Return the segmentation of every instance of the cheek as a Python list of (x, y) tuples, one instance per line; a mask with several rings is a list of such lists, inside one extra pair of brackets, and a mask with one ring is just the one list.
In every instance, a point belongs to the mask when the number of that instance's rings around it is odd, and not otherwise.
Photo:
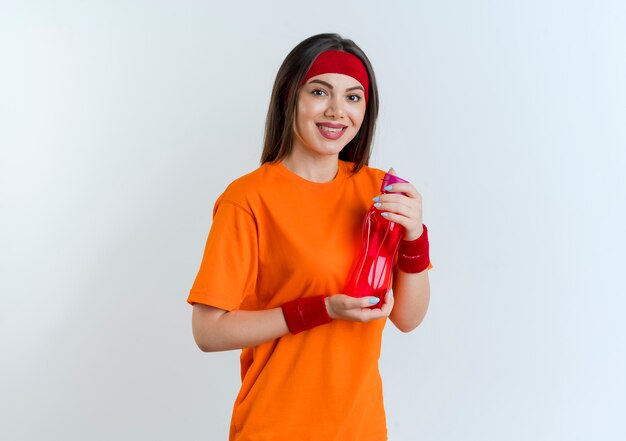
[(363, 108), (353, 109), (353, 110), (350, 115), (350, 117), (353, 122), (357, 128), (360, 128), (364, 119), (365, 113), (365, 105)]
[(297, 108), (295, 117), (295, 121), (297, 126), (302, 127), (310, 117), (309, 112), (309, 107), (300, 102)]

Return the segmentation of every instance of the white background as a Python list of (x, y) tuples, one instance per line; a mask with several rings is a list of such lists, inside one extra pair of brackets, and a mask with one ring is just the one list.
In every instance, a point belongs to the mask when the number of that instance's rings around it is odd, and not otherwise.
[(382, 105), (372, 165), (385, 169), (391, 165), (422, 192), (435, 269), (431, 271), (432, 301), (425, 323), (408, 335), (386, 328), (381, 362), (391, 440), (625, 440), (626, 379), (624, 275), (626, 166), (626, 3), (619, 1), (453, 1), (361, 2), (40, 1), (0, 1), (0, 438), (7, 440), (225, 440), (232, 406), (239, 384), (238, 352), (204, 354), (194, 345), (190, 327), (191, 308), (185, 300), (197, 271), (210, 224), (213, 202), (231, 180), (258, 167), (264, 120), (274, 75), (286, 54), (301, 40), (319, 32), (337, 32), (356, 41), (370, 57), (379, 81)]

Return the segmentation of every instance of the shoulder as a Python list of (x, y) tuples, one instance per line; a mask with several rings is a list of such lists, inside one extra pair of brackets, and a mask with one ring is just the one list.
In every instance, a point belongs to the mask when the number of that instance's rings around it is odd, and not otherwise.
[(382, 179), (386, 173), (386, 172), (380, 169), (368, 166), (369, 165), (364, 165), (357, 173), (357, 174), (362, 173), (366, 176), (370, 177), (374, 177), (377, 179)]
[(348, 169), (348, 179), (354, 183), (358, 188), (368, 188), (372, 186), (378, 189), (380, 188), (382, 181), (386, 172), (377, 168), (371, 167), (365, 164), (357, 173), (352, 173), (353, 163), (347, 162), (345, 164)]
[(272, 170), (267, 164), (263, 164), (259, 168), (236, 179), (230, 183), (216, 201), (214, 211), (217, 210), (218, 206), (224, 203), (232, 204), (243, 209), (251, 214), (254, 210), (252, 208), (259, 195), (267, 186), (271, 184), (272, 176)]
[(259, 186), (264, 181), (265, 169), (266, 167), (262, 165), (259, 168), (236, 179), (229, 184), (224, 191), (221, 197), (238, 199), (245, 196)]

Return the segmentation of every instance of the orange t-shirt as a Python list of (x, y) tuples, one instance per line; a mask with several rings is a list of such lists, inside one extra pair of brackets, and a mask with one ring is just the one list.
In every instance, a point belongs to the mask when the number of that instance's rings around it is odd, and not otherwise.
[[(351, 174), (352, 163), (340, 161), (338, 175), (329, 183), (313, 183), (294, 174), (281, 164), (264, 164), (253, 172), (234, 181), (218, 199), (201, 266), (188, 298), (189, 304), (202, 303), (226, 310), (260, 310), (274, 308), (300, 297), (342, 293), (353, 262), (359, 251), (363, 218), (379, 190), (385, 172), (364, 166), (357, 174)], [(338, 320), (295, 335), (290, 334), (252, 348), (243, 349), (241, 355), (242, 385), (234, 406), (230, 432), (230, 441), (308, 441), (381, 441), (387, 438), (381, 379), (378, 368), (382, 333), (386, 320), (382, 319), (367, 323)]]

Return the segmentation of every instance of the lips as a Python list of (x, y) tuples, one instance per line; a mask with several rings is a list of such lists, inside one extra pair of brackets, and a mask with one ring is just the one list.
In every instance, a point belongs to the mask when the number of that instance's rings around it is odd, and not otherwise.
[(341, 124), (327, 123), (317, 123), (316, 125), (321, 135), (328, 139), (335, 140), (340, 138), (344, 133), (347, 126)]

